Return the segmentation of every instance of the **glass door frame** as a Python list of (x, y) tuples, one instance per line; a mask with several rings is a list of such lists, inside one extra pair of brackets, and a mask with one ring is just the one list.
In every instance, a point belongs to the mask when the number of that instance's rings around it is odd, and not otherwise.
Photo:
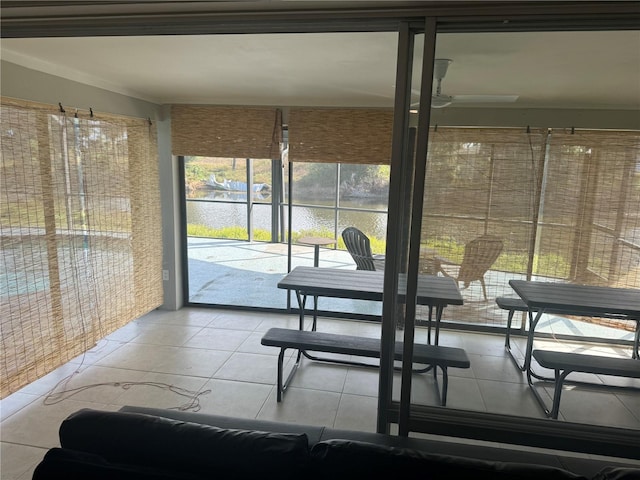
[[(390, 182), (389, 211), (397, 213), (388, 217), (387, 243), (384, 285), (381, 354), (379, 381), (377, 432), (389, 434), (392, 412), (397, 412), (397, 421), (400, 435), (408, 436), (411, 405), (411, 384), (412, 358), (414, 341), (418, 271), (419, 267), (420, 235), (430, 120), (433, 66), (435, 56), (436, 26), (436, 17), (426, 17), (423, 22), (404, 22), (400, 25), (399, 34)], [(410, 119), (411, 99), (415, 42), (418, 34), (424, 35), (417, 132), (415, 138), (415, 151)], [(392, 401), (397, 315), (402, 315), (404, 328), (402, 374), (400, 403)], [(398, 277), (403, 269), (403, 258), (407, 258), (407, 288), (403, 303), (399, 303), (398, 286)], [(400, 195), (408, 190), (412, 192), (411, 197)]]
[[(472, 20), (448, 19), (425, 17), (423, 30), (413, 22), (402, 23), (400, 27), (396, 86), (389, 208), (388, 226), (383, 309), (382, 338), (379, 383), (377, 432), (390, 434), (390, 424), (397, 424), (399, 436), (408, 436), (410, 431), (440, 435), (447, 435), (491, 441), (582, 452), (597, 453), (619, 447), (624, 451), (633, 441), (636, 431), (615, 427), (592, 425), (587, 426), (588, 435), (584, 435), (585, 426), (522, 416), (494, 414), (479, 411), (447, 409), (437, 406), (411, 404), (411, 374), (418, 267), (423, 198), (430, 124), (430, 105), (436, 38), (439, 33), (464, 33), (478, 31), (505, 31), (499, 25), (492, 26)], [(417, 133), (415, 147), (415, 171), (412, 184), (413, 192), (410, 205), (402, 197), (403, 178), (402, 169), (412, 160), (409, 145), (409, 121), (411, 70), (410, 59), (417, 33), (425, 33)], [(396, 326), (394, 319), (399, 311), (404, 315), (402, 378), (400, 388), (400, 402), (392, 399)], [(625, 27), (607, 21), (597, 27), (588, 21), (569, 19), (565, 21), (555, 18), (563, 30), (619, 30)], [(408, 252), (407, 285), (406, 298), (402, 304), (398, 301), (398, 276), (402, 271), (402, 256)], [(536, 22), (523, 21), (520, 25), (508, 28), (509, 31), (544, 31), (545, 27)], [(409, 222), (409, 235), (403, 235), (402, 212), (411, 211)]]

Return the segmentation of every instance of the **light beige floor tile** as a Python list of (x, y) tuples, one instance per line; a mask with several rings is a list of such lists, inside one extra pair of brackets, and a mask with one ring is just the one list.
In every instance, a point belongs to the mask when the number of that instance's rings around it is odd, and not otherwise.
[(342, 392), (344, 385), (348, 369), (346, 366), (333, 364), (324, 362), (315, 362), (304, 358), (302, 362), (291, 382), (292, 387), (304, 388), (337, 392)]
[[(434, 381), (432, 372), (427, 374), (416, 374), (412, 375), (411, 388), (411, 402), (424, 405), (440, 405), (439, 392)], [(401, 381), (402, 377), (400, 372), (394, 373), (392, 399), (400, 402), (401, 394)]]
[(129, 343), (107, 356), (97, 362), (97, 365), (118, 368), (147, 371), (153, 371), (166, 358), (174, 355), (181, 350), (176, 347), (139, 344)]
[[(265, 316), (255, 330), (263, 333), (272, 328), (282, 328), (299, 329), (299, 319), (298, 315), (277, 315), (271, 315)], [(307, 318), (306, 326), (311, 327), (310, 318)]]
[(379, 338), (379, 334), (374, 333), (371, 329), (368, 330), (362, 327), (361, 322), (336, 319), (318, 318), (317, 330), (321, 332), (346, 335), (360, 335), (366, 332), (370, 334), (374, 338)]
[[(444, 346), (465, 349), (465, 336), (460, 334), (459, 332), (441, 330), (438, 344)], [(420, 343), (427, 344), (427, 334), (426, 329), (420, 329), (416, 331), (416, 343)], [(434, 341), (434, 333), (432, 330), (432, 341)]]
[(141, 333), (144, 329), (149, 327), (152, 328), (158, 325), (150, 322), (146, 323), (141, 319), (137, 319), (111, 333), (105, 337), (106, 340), (125, 343), (130, 341)]
[(236, 352), (231, 355), (227, 361), (216, 373), (214, 378), (219, 379), (234, 380), (248, 382), (268, 384), (272, 385), (276, 383), (277, 375), (277, 360), (271, 355), (264, 355)]
[[(640, 422), (625, 405), (615, 395), (598, 388), (566, 384), (563, 388), (560, 405), (560, 418), (573, 422), (580, 422), (589, 417), (591, 425), (605, 425), (618, 427), (640, 429)], [(553, 395), (551, 387), (544, 388), (549, 395)], [(552, 403), (548, 403), (549, 408)]]
[(247, 330), (254, 331), (263, 321), (265, 316), (264, 312), (260, 314), (248, 312), (216, 311), (216, 315), (208, 325), (208, 327), (237, 330)]
[(203, 327), (208, 325), (216, 316), (216, 311), (209, 308), (188, 307), (176, 311), (164, 310), (155, 310), (137, 320), (140, 324), (149, 325), (167, 324), (174, 325), (180, 325), (196, 327)]
[(73, 363), (67, 363), (39, 379), (27, 385), (19, 391), (23, 393), (38, 395), (44, 395), (56, 387), (57, 384), (67, 379), (71, 375), (78, 370), (79, 366)]
[[(176, 312), (155, 310), (110, 335), (87, 353), (1, 401), (2, 423), (0, 431), (3, 441), (9, 445), (25, 444), (35, 449), (39, 462), (46, 448), (57, 445), (57, 428), (66, 416), (84, 406), (114, 411), (126, 404), (173, 408), (197, 407), (192, 397), (199, 399), (201, 412), (375, 431), (379, 370), (375, 368), (350, 367), (312, 361), (305, 358), (282, 402), (277, 403), (275, 389), (278, 348), (261, 346), (260, 340), (268, 327), (298, 328), (298, 316), (294, 314), (271, 314), (259, 312), (241, 312), (208, 308), (185, 308)], [(525, 375), (517, 369), (504, 349), (504, 336), (449, 330), (441, 330), (440, 344), (465, 348), (471, 361), (471, 369), (449, 369), (448, 407), (545, 418), (526, 383)], [(568, 385), (561, 402), (561, 419), (581, 423), (612, 425), (640, 429), (640, 392), (629, 389), (595, 389), (587, 391)], [(320, 317), (318, 330), (378, 338), (381, 324)], [(416, 403), (435, 405), (439, 402), (431, 372), (412, 376), (412, 397)], [(42, 404), (44, 396), (76, 371), (80, 372), (58, 388), (87, 388), (61, 402), (46, 406)], [(575, 350), (576, 344), (553, 339), (536, 339), (536, 348)], [(587, 379), (619, 385), (638, 385), (636, 380), (573, 374), (574, 379)], [(609, 355), (630, 353), (628, 348), (595, 346), (589, 351)], [(2, 445), (5, 458), (29, 456), (29, 450), (14, 453), (14, 447)], [(524, 338), (512, 338), (512, 349), (522, 358)], [(286, 376), (294, 362), (295, 350), (286, 350), (285, 370)], [(551, 405), (551, 384), (541, 384), (539, 390)], [(395, 373), (393, 387), (393, 399), (399, 399), (399, 373)], [(131, 383), (129, 388), (91, 385), (110, 382)], [(426, 341), (426, 329), (417, 328), (416, 341)], [(11, 478), (30, 479), (30, 471), (26, 471)], [(354, 360), (377, 364), (379, 360), (350, 357)], [(306, 315), (306, 327), (310, 328), (311, 316)], [(350, 358), (336, 355), (325, 355), (334, 358)], [(191, 393), (190, 398), (175, 392)]]
[[(448, 373), (449, 377), (470, 378), (476, 378), (476, 376), (473, 369), (474, 365), (472, 361), (472, 358), (468, 355), (470, 362), (470, 368), (464, 368), (448, 367)], [(442, 372), (439, 368), (439, 376)]]
[(55, 390), (48, 392), (47, 401), (57, 401), (63, 399), (71, 399), (78, 401), (101, 403), (112, 403), (132, 383), (139, 381), (146, 373), (142, 371), (98, 366), (95, 365), (81, 368), (79, 372), (74, 374), (66, 381), (58, 385)]
[(58, 431), (60, 425), (65, 418), (72, 413), (82, 408), (90, 408), (115, 411), (116, 407), (98, 403), (64, 400), (57, 403), (46, 405), (41, 401), (35, 402), (22, 409), (1, 423), (1, 433), (2, 441), (45, 448), (60, 446), (59, 442)]
[(71, 363), (79, 365), (92, 365), (121, 347), (126, 344), (126, 341), (111, 340), (111, 339), (106, 338), (99, 341), (94, 347), (71, 360)]
[(620, 377), (605, 375), (597, 375), (598, 380), (599, 378), (599, 383), (610, 386), (623, 387), (631, 387), (626, 390), (621, 389), (617, 390), (611, 390), (615, 393), (620, 392), (635, 392), (636, 394), (640, 394), (640, 378), (630, 378)]
[(139, 344), (130, 343), (124, 346), (112, 354), (99, 361), (97, 365), (128, 369), (135, 369), (150, 372), (191, 375), (196, 376), (211, 377), (222, 364), (228, 359), (230, 352), (180, 347)]
[[(478, 383), (475, 378), (454, 377), (450, 375), (449, 380), (447, 399), (446, 407), (464, 410), (487, 411)], [(442, 388), (442, 382), (440, 376), (439, 381), (440, 388)]]
[(131, 339), (131, 343), (139, 343), (157, 345), (179, 346), (183, 345), (203, 329), (204, 327), (185, 326), (173, 325), (165, 325), (161, 328), (154, 326), (146, 325), (135, 338)]
[[(490, 412), (512, 415), (519, 415), (527, 417), (544, 418), (544, 414), (534, 397), (527, 383), (509, 383), (490, 380), (486, 380), (478, 379), (477, 382), (487, 411)], [(542, 390), (541, 392), (542, 397), (546, 396), (545, 401), (552, 401)]]
[(349, 368), (346, 376), (343, 391), (343, 393), (352, 395), (377, 397), (378, 393), (379, 377), (379, 369), (353, 368)]
[[(464, 340), (462, 348), (464, 348), (468, 355), (494, 356), (501, 357), (505, 356), (504, 341), (504, 337), (487, 334), (474, 334), (472, 335), (465, 335), (463, 338)], [(500, 339), (503, 341), (495, 341)]]
[[(280, 352), (280, 348), (261, 345), (261, 340), (264, 335), (263, 332), (256, 331), (251, 333), (237, 349), (239, 352), (263, 354), (266, 355), (278, 355)], [(295, 351), (293, 349), (289, 349), (284, 354), (288, 356), (293, 355)]]
[(48, 449), (9, 443), (3, 441), (0, 446), (0, 475), (3, 480), (19, 480), (28, 479), (32, 477), (34, 469), (44, 456)]
[(216, 373), (225, 363), (229, 359), (231, 352), (217, 350), (213, 350), (190, 348), (177, 348), (156, 367), (152, 371), (179, 375), (198, 376), (209, 378), (213, 377)]
[(244, 330), (219, 329), (209, 328), (203, 328), (183, 344), (187, 347), (211, 349), (214, 350), (235, 351), (251, 334), (251, 332)]
[(208, 395), (204, 386), (206, 378), (158, 373), (146, 373), (139, 378), (137, 382), (128, 385), (126, 389), (120, 390), (118, 395), (111, 403), (121, 406), (130, 405), (172, 409), (190, 406), (196, 406), (204, 400)]
[(377, 425), (377, 418), (378, 404), (377, 397), (349, 395), (344, 393), (341, 397), (335, 421), (333, 426), (338, 429), (355, 430), (369, 432), (375, 432)]
[(500, 356), (473, 354), (468, 355), (475, 377), (480, 380), (493, 380), (502, 382), (521, 383), (526, 383), (526, 379), (524, 375), (520, 370), (516, 368), (511, 359), (504, 355)]
[(39, 399), (39, 395), (24, 393), (22, 391), (18, 391), (0, 400), (0, 415), (2, 420), (4, 420), (26, 406)]
[(270, 385), (235, 381), (231, 381), (214, 379), (206, 383), (202, 388), (211, 392), (200, 397), (202, 407), (200, 411), (204, 413), (208, 413), (245, 418), (256, 418), (259, 412), (267, 400), (274, 387)]
[(291, 387), (285, 393), (282, 402), (277, 402), (275, 390), (271, 393), (257, 417), (261, 419), (320, 426), (334, 425), (341, 394), (337, 393)]

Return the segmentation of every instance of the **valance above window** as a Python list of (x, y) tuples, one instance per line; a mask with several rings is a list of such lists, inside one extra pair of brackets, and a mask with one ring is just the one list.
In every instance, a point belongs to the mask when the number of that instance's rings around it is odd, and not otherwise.
[(173, 105), (171, 111), (171, 125), (172, 151), (173, 155), (264, 159), (279, 158), (282, 126), (281, 111), (275, 108), (224, 107), (216, 106)]
[(289, 113), (288, 123), (289, 143), (289, 160), (299, 162), (347, 163), (356, 164), (389, 164), (391, 155), (393, 109), (318, 109), (292, 108)]

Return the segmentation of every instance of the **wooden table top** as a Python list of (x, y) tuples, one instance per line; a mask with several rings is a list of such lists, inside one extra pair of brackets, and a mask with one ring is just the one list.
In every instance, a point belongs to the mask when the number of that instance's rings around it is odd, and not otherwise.
[[(297, 266), (278, 283), (278, 288), (294, 290), (304, 294), (330, 297), (382, 301), (384, 284), (384, 272), (380, 271), (352, 270), (332, 268), (322, 268)], [(450, 278), (431, 275), (419, 275), (418, 280), (417, 303), (423, 305), (463, 305), (463, 299), (455, 281)], [(399, 279), (399, 292), (406, 292), (406, 276), (401, 275)]]
[(554, 311), (565, 311), (570, 314), (595, 316), (604, 315), (619, 315), (640, 320), (640, 289), (620, 288), (549, 282), (517, 280), (510, 280), (509, 283), (514, 290), (529, 307), (537, 308), (550, 309)]

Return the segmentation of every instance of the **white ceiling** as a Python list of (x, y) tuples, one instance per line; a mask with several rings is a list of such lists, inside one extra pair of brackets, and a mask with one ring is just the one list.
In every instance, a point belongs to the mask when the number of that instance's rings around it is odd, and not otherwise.
[[(397, 33), (308, 33), (299, 34), (189, 35), (122, 37), (60, 38), (5, 38), (0, 43), (2, 60), (160, 104), (180, 103), (297, 106), (303, 105), (392, 107), (393, 103)], [(453, 59), (443, 84), (443, 93), (451, 95), (518, 95), (517, 102), (496, 105), (502, 107), (555, 108), (640, 109), (640, 30), (626, 31), (440, 34), (437, 41), (436, 56)]]

